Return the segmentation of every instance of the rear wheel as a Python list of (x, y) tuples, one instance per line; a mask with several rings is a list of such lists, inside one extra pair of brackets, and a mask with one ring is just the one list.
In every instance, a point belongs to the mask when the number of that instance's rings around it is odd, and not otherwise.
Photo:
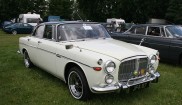
[(86, 79), (84, 74), (81, 70), (80, 68), (76, 67), (72, 67), (69, 72), (68, 77), (68, 86), (71, 94), (75, 99), (84, 100), (88, 99), (90, 97), (90, 93), (91, 93)]
[(16, 29), (15, 31), (14, 29), (12, 32), (13, 35), (16, 35), (17, 33)]
[(27, 51), (24, 51), (24, 61), (25, 67), (30, 68), (33, 66), (33, 65), (30, 59)]

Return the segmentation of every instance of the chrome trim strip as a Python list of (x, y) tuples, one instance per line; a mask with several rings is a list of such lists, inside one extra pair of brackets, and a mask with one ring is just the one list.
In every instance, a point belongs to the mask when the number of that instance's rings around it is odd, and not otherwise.
[(91, 88), (93, 91), (98, 92), (103, 92), (116, 91), (117, 90), (131, 88), (129, 87), (133, 86), (145, 83), (154, 81), (155, 80), (159, 78), (160, 76), (161, 75), (157, 72), (153, 74), (150, 75), (154, 77), (150, 77), (146, 80), (147, 79), (144, 80), (131, 85), (125, 84), (121, 84), (121, 83), (109, 85), (103, 87), (95, 86)]
[(99, 87), (92, 87), (91, 89), (96, 92), (103, 92), (114, 91), (120, 89), (120, 87), (116, 85), (109, 85), (111, 86)]
[(121, 62), (124, 62), (130, 60), (143, 58), (148, 58), (148, 56), (144, 55), (135, 55), (137, 56), (133, 56), (126, 58), (122, 59)]
[(19, 43), (30, 47), (31, 47), (44, 51), (55, 55), (59, 58), (62, 58), (63, 56), (63, 58), (71, 60), (86, 66), (92, 68), (94, 68), (90, 66), (81, 62), (77, 61), (72, 59), (59, 54), (53, 53), (55, 52), (48, 51), (44, 49), (39, 48), (31, 45), (23, 44), (25, 43)]
[(71, 60), (81, 64), (91, 68), (94, 68), (90, 66), (78, 61), (72, 59), (59, 54), (56, 54), (57, 57), (62, 58), (63, 56), (63, 58)]

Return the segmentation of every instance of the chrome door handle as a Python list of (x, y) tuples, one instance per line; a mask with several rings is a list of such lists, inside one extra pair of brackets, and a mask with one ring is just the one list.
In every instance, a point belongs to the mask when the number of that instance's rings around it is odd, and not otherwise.
[(39, 41), (38, 41), (39, 44), (43, 42)]
[(30, 39), (26, 39), (29, 41), (30, 41)]

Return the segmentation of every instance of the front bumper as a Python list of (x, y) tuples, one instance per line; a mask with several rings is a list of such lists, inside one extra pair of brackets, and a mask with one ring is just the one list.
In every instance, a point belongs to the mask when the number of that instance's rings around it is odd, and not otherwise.
[(148, 82), (157, 83), (160, 76), (161, 75), (157, 72), (153, 73), (155, 74), (146, 74), (145, 76), (129, 79), (128, 81), (122, 82), (117, 83), (112, 85), (107, 85), (103, 87), (96, 86), (91, 88), (92, 90), (93, 91), (97, 93), (101, 92), (105, 92), (116, 91), (122, 89), (126, 89), (136, 85), (143, 84)]

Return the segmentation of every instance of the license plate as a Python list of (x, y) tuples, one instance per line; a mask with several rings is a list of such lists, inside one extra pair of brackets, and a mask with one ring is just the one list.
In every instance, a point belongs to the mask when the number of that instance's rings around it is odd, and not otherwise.
[(149, 83), (141, 83), (143, 84), (139, 84), (131, 87), (130, 90), (131, 91), (136, 91), (136, 90), (148, 87)]

